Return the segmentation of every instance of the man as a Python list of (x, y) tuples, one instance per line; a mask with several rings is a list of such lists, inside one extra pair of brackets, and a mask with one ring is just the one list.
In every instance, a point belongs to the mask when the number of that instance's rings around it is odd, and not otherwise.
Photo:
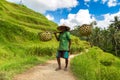
[(58, 67), (56, 70), (57, 72), (57, 70), (61, 70), (61, 63), (60, 59), (61, 57), (65, 59), (65, 66), (64, 70), (67, 71), (68, 64), (68, 60), (70, 49), (71, 43), (70, 34), (69, 30), (71, 29), (69, 27), (65, 25), (62, 25), (57, 28), (60, 32), (58, 36), (57, 33), (54, 33), (56, 38), (59, 42), (59, 46), (58, 51), (56, 57), (57, 57)]

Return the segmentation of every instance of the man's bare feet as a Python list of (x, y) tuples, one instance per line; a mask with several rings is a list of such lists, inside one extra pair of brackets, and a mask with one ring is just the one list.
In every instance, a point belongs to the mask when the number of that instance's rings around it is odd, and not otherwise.
[(61, 70), (61, 68), (56, 68), (55, 71)]
[(68, 71), (68, 69), (66, 68), (64, 68), (64, 71)]

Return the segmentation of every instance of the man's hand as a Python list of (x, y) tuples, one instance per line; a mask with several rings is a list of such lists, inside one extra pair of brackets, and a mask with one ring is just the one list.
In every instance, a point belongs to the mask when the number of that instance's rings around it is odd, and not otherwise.
[(58, 34), (55, 32), (53, 32), (53, 34)]
[(70, 50), (69, 48), (68, 52), (72, 51)]
[(55, 37), (57, 40), (58, 42), (59, 40), (59, 39), (57, 35), (58, 32), (54, 32)]

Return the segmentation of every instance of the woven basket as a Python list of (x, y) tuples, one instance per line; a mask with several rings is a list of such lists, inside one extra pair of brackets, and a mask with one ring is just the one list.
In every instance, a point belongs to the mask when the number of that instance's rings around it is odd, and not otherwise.
[(38, 33), (39, 39), (42, 41), (50, 41), (52, 38), (52, 33), (45, 31), (47, 32), (42, 32)]
[(79, 29), (81, 35), (83, 36), (87, 36), (91, 34), (92, 32), (92, 27), (89, 25), (86, 24), (82, 25)]

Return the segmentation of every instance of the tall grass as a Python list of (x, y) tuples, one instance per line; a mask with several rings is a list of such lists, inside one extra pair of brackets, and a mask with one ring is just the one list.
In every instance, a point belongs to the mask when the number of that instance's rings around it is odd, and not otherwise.
[(116, 57), (109, 53), (106, 53), (99, 49), (99, 48), (94, 47), (92, 48), (86, 53), (84, 53), (74, 58), (71, 62), (71, 68), (74, 74), (77, 78), (79, 80), (120, 80), (120, 69), (119, 71), (120, 63), (120, 59)]
[[(43, 63), (48, 60), (55, 58), (58, 46), (58, 42), (55, 40), (55, 36), (51, 41), (45, 42), (43, 42), (39, 40), (38, 33), (44, 31), (56, 31), (57, 24), (51, 21), (47, 20), (47, 18), (41, 14), (33, 11), (33, 10), (27, 8), (27, 7), (20, 5), (7, 2), (5, 1), (7, 0), (0, 0), (0, 80), (11, 80), (14, 75), (22, 72), (35, 65)], [(73, 55), (73, 53), (77, 53), (80, 51), (84, 50), (84, 49), (89, 47), (88, 43), (80, 41), (79, 38), (72, 36), (72, 44), (71, 51)]]
[[(30, 41), (22, 43), (23, 44), (17, 43), (18, 44), (14, 43), (5, 43), (7, 44), (1, 47), (0, 48), (0, 71), (7, 73), (6, 72), (8, 73), (6, 74), (5, 74), (8, 79), (8, 80), (13, 78), (11, 77), (18, 73), (20, 73), (33, 66), (39, 64), (43, 63), (47, 60), (55, 58), (58, 46), (58, 42), (57, 41), (53, 39), (52, 41), (44, 42), (36, 42), (38, 41), (30, 42)], [(79, 40), (78, 43), (74, 43), (74, 37), (73, 40), (71, 50), (72, 50), (72, 54), (74, 53), (78, 53), (78, 51), (83, 51), (86, 47), (90, 46), (85, 44), (88, 42), (83, 42)], [(83, 45), (86, 46), (84, 49)], [(78, 44), (82, 44), (80, 45), (78, 47)], [(54, 40), (54, 44), (53, 42)]]
[[(42, 45), (47, 46), (47, 44), (40, 41), (39, 40), (38, 36), (38, 32), (46, 30), (52, 30), (52, 31), (56, 29), (57, 24), (56, 24), (51, 21), (47, 20), (47, 18), (41, 14), (38, 13), (31, 10), (24, 6), (7, 2), (5, 0), (1, 0), (0, 3), (0, 80), (11, 80), (14, 75), (18, 73), (20, 73), (33, 66), (44, 62), (52, 58), (49, 56), (52, 56), (54, 52), (52, 52), (51, 47), (53, 46), (53, 49), (57, 48), (56, 47), (56, 45), (53, 45), (48, 47), (49, 48), (42, 47)], [(56, 44), (57, 44), (56, 40), (55, 43)], [(47, 43), (49, 43), (48, 41)], [(44, 53), (44, 57), (43, 55)]]

